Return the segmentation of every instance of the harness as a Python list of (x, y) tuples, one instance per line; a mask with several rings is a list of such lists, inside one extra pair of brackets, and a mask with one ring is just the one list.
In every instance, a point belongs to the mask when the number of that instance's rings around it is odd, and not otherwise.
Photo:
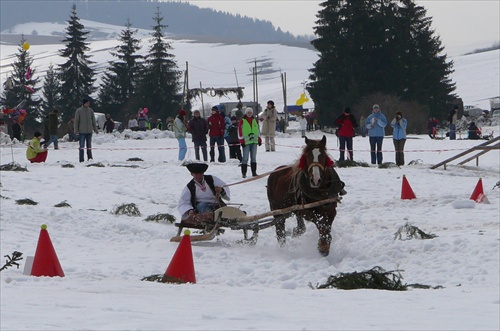
[(319, 166), (324, 172), (325, 174), (329, 173), (328, 180), (324, 181), (319, 188), (311, 188), (309, 184), (309, 179), (307, 173), (303, 171), (298, 173), (298, 189), (296, 192), (296, 200), (298, 204), (304, 204), (313, 201), (318, 201), (338, 196), (345, 185), (340, 179), (332, 167), (326, 167), (318, 163), (313, 163), (308, 167), (308, 171), (313, 166)]

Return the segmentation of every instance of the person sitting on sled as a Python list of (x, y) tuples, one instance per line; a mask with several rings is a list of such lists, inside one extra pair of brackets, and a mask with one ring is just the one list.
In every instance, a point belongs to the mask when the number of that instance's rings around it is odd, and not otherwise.
[(192, 222), (196, 223), (202, 221), (213, 219), (213, 211), (225, 205), (222, 199), (226, 200), (230, 200), (230, 192), (228, 187), (226, 187), (226, 183), (216, 176), (203, 174), (208, 168), (208, 164), (202, 163), (191, 163), (186, 166), (190, 172), (193, 179), (186, 185), (181, 194), (178, 205), (178, 210), (181, 215), (182, 221)]

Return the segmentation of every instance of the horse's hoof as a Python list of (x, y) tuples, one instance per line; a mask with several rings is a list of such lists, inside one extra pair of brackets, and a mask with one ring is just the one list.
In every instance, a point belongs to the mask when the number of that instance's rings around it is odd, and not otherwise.
[(306, 232), (306, 228), (301, 228), (295, 227), (297, 228), (294, 228), (292, 233), (292, 237), (298, 237), (305, 233)]
[(326, 257), (327, 256), (329, 255), (330, 245), (329, 243), (321, 242), (319, 243), (318, 244), (318, 249), (320, 253), (321, 254)]
[(286, 239), (284, 238), (278, 238), (278, 243), (280, 247), (284, 247), (286, 244)]

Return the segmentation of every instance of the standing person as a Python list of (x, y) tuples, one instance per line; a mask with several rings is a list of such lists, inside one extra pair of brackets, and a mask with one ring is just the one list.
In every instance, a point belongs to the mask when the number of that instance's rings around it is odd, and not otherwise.
[(405, 164), (404, 157), (404, 148), (406, 140), (406, 134), (407, 120), (403, 116), (401, 111), (397, 111), (394, 118), (389, 125), (394, 129), (393, 134), (393, 141), (395, 150), (395, 154), (396, 165), (401, 166)]
[(14, 138), (17, 139), (19, 141), (21, 141), (22, 128), (18, 120), (17, 119), (13, 119), (13, 123), (11, 127), (13, 136), (13, 140)]
[(299, 124), (300, 126), (301, 133), (301, 137), (304, 138), (306, 137), (306, 134), (305, 134), (307, 127), (307, 120), (303, 114), (300, 114)]
[(157, 121), (156, 128), (161, 131), (163, 130), (163, 124), (160, 118), (158, 118)]
[(187, 128), (185, 124), (185, 121), (186, 111), (182, 109), (180, 109), (174, 121), (174, 135), (175, 137), (178, 141), (179, 149), (178, 156), (178, 160), (181, 161), (183, 160), (185, 156), (187, 151), (187, 147), (185, 139)]
[(268, 100), (266, 108), (262, 114), (263, 122), (261, 133), (265, 138), (265, 144), (266, 152), (275, 152), (275, 137), (277, 116), (277, 112), (275, 106), (274, 101)]
[(431, 139), (435, 139), (436, 134), (436, 130), (438, 123), (438, 121), (433, 117), (429, 117), (427, 124), (427, 126), (428, 134)]
[(131, 116), (128, 122), (128, 128), (133, 131), (138, 131), (138, 124), (137, 120), (135, 116)]
[(200, 147), (202, 150), (203, 159), (206, 163), (207, 159), (207, 138), (206, 136), (208, 132), (208, 125), (206, 120), (199, 115), (201, 115), (199, 110), (195, 110), (193, 113), (193, 117), (188, 123), (188, 131), (191, 133), (195, 151), (195, 156), (196, 160), (200, 160)]
[(450, 129), (449, 136), (450, 140), (456, 140), (456, 125), (458, 108), (459, 108), (456, 104), (453, 109), (454, 110), (451, 110), (448, 117), (449, 125), (449, 131)]
[(285, 133), (287, 126), (287, 124), (284, 117), (282, 117), (279, 121), (279, 125), (281, 129), (281, 132), (284, 133)]
[(87, 155), (87, 160), (93, 160), (92, 151), (92, 133), (94, 132), (98, 134), (97, 126), (94, 112), (92, 108), (90, 108), (90, 103), (89, 99), (82, 99), (82, 106), (76, 110), (74, 118), (75, 118), (74, 127), (75, 134), (79, 135), (79, 162), (84, 162), (84, 153), (85, 145), (86, 143)]
[(44, 119), (43, 122), (43, 139), (42, 144), (47, 144), (50, 139), (49, 126), (49, 115), (47, 114)]
[(238, 127), (238, 136), (240, 143), (243, 148), (241, 167), (242, 177), (246, 178), (247, 169), (248, 165), (248, 159), (250, 154), (252, 176), (257, 176), (256, 169), (257, 171), (257, 163), (256, 159), (257, 149), (257, 145), (261, 147), (262, 141), (260, 136), (259, 127), (257, 121), (254, 117), (252, 108), (248, 107), (245, 111), (245, 115), (240, 121)]
[(369, 115), (366, 120), (366, 127), (369, 131), (369, 137), (371, 152), (371, 164), (382, 164), (383, 158), (382, 151), (382, 147), (383, 139), (385, 135), (385, 129), (387, 122), (385, 115), (381, 112), (378, 104), (374, 104), (372, 114)]
[(74, 117), (71, 117), (69, 121), (67, 123), (67, 133), (69, 138), (69, 142), (78, 141), (78, 136), (75, 134), (74, 129)]
[(114, 129), (115, 124), (110, 115), (111, 114), (106, 114), (106, 120), (103, 126), (103, 131), (106, 133), (112, 133)]
[(210, 140), (210, 162), (214, 162), (215, 158), (215, 145), (217, 142), (219, 155), (217, 160), (222, 163), (226, 161), (224, 147), (225, 119), (220, 115), (217, 105), (211, 108), (212, 114), (208, 119), (209, 134)]
[(46, 159), (48, 154), (47, 149), (43, 148), (40, 147), (40, 141), (42, 138), (42, 134), (38, 131), (34, 133), (34, 137), (29, 143), (26, 152), (26, 156), (28, 160), (32, 163), (38, 163), (45, 162)]
[(225, 126), (224, 135), (224, 139), (229, 145), (228, 136), (228, 129), (231, 124), (231, 120), (229, 116), (226, 116), (225, 112), (224, 111), (220, 111), (221, 116), (224, 118)]
[(59, 110), (55, 109), (50, 113), (49, 112), (48, 125), (48, 129), (50, 137), (49, 140), (44, 142), (44, 148), (48, 148), (52, 142), (53, 144), (54, 142), (54, 149), (58, 150), (58, 128), (59, 124), (58, 111)]
[(137, 119), (138, 125), (138, 130), (141, 131), (146, 131), (149, 124), (149, 120), (146, 114), (143, 110), (141, 110)]
[(355, 135), (355, 130), (358, 126), (355, 117), (351, 114), (351, 110), (348, 106), (341, 115), (339, 115), (335, 121), (338, 126), (337, 136), (338, 136), (340, 144), (340, 156), (339, 161), (345, 161), (345, 150), (347, 144), (347, 148), (349, 155), (349, 159), (353, 162), (353, 138)]
[(232, 115), (231, 120), (231, 124), (228, 129), (228, 137), (229, 151), (229, 155), (230, 159), (238, 159), (241, 164), (242, 159), (242, 155), (238, 135), (238, 124), (237, 117)]
[(213, 211), (225, 205), (222, 200), (230, 200), (230, 191), (226, 183), (216, 176), (204, 174), (208, 167), (208, 164), (198, 163), (191, 163), (186, 166), (190, 172), (193, 179), (186, 185), (181, 193), (178, 204), (178, 210), (181, 216), (181, 220), (190, 223), (195, 223), (208, 220), (213, 220)]
[(170, 131), (174, 131), (173, 127), (174, 121), (175, 120), (171, 117), (168, 117), (166, 121), (167, 125), (167, 130)]

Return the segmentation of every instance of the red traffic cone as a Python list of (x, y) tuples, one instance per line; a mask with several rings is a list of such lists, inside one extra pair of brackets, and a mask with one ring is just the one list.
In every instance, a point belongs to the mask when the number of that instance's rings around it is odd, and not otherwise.
[(46, 276), (50, 277), (57, 276), (63, 277), (65, 276), (52, 243), (45, 224), (42, 224), (38, 242), (35, 254), (31, 271), (31, 276)]
[(181, 240), (177, 249), (165, 273), (162, 282), (184, 283), (196, 283), (196, 279), (195, 275), (193, 258), (190, 235), (190, 231), (185, 229), (184, 234)]
[(413, 191), (405, 175), (403, 175), (402, 188), (401, 195), (401, 199), (416, 199), (416, 196)]
[(482, 182), (482, 178), (479, 178), (479, 179), (473, 192), (471, 196), (470, 195), (470, 199), (475, 201), (478, 202), (482, 202), (482, 201), (484, 198), (484, 194)]

